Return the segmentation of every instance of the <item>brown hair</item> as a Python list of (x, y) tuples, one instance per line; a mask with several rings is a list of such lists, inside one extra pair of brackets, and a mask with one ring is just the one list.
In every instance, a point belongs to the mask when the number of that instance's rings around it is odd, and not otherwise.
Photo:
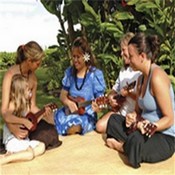
[(72, 49), (76, 47), (80, 49), (83, 54), (87, 53), (88, 54), (90, 55), (90, 60), (87, 62), (85, 63), (90, 66), (90, 65), (94, 66), (95, 64), (95, 57), (92, 53), (91, 49), (86, 38), (82, 36), (83, 37), (77, 37), (74, 41), (72, 45)]
[(160, 43), (159, 39), (157, 35), (149, 35), (147, 36), (143, 33), (137, 33), (129, 42), (129, 44), (134, 44), (137, 49), (139, 54), (143, 52), (147, 54), (148, 59), (152, 60), (150, 61), (153, 62), (154, 62), (157, 56), (159, 49)]
[(44, 53), (42, 48), (41, 47), (38, 43), (34, 41), (32, 41), (28, 42), (28, 43), (24, 45), (20, 45), (17, 50), (16, 64), (20, 64), (21, 63), (29, 58), (33, 61), (43, 60), (41, 59), (44, 57)]

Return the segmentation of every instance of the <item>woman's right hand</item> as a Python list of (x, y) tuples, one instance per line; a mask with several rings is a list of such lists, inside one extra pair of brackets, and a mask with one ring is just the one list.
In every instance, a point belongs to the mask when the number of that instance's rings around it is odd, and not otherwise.
[(135, 111), (131, 113), (128, 113), (126, 116), (126, 122), (125, 120), (126, 124), (126, 128), (127, 126), (129, 128), (135, 121), (136, 123), (136, 119), (137, 115)]
[(20, 124), (16, 124), (8, 123), (7, 126), (11, 132), (13, 134), (14, 134), (15, 137), (19, 139), (23, 139), (27, 137), (29, 133), (29, 131), (25, 129), (24, 130), (24, 125)]
[(33, 123), (29, 120), (30, 119), (24, 118), (24, 122), (23, 123), (24, 127), (25, 127), (29, 130), (33, 127)]
[(78, 111), (78, 107), (77, 107), (76, 103), (71, 100), (69, 100), (69, 102), (67, 104), (69, 109), (71, 113), (73, 113), (77, 111)]

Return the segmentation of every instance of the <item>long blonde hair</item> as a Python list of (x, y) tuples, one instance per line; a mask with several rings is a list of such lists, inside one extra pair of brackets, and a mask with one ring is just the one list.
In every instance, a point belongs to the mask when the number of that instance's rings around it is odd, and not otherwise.
[(10, 104), (11, 102), (14, 106), (14, 114), (19, 117), (23, 117), (21, 116), (26, 115), (27, 110), (30, 108), (30, 99), (26, 99), (26, 90), (28, 86), (28, 82), (27, 79), (20, 74), (17, 74), (12, 77), (11, 89), (10, 94)]

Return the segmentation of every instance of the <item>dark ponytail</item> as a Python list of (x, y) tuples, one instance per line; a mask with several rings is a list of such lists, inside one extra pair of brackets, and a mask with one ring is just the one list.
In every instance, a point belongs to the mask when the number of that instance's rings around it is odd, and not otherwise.
[(16, 64), (20, 64), (26, 59), (24, 53), (24, 49), (25, 45), (20, 45), (17, 50)]
[(150, 47), (150, 54), (151, 52), (150, 58), (153, 63), (157, 57), (159, 50), (160, 43), (159, 39), (157, 35), (148, 35), (146, 39)]
[(74, 41), (72, 45), (72, 49), (76, 47), (79, 48), (80, 48), (80, 49), (83, 54), (87, 54), (86, 53), (90, 55), (90, 59), (86, 64), (89, 66), (95, 66), (95, 64), (96, 60), (94, 55), (93, 55), (90, 47), (87, 40), (84, 36), (80, 37), (77, 37)]
[(157, 35), (150, 35), (146, 36), (144, 33), (137, 33), (129, 42), (129, 44), (134, 44), (137, 49), (138, 53), (141, 54), (143, 52), (147, 54), (148, 59), (152, 60), (151, 61), (151, 62), (155, 62), (155, 60), (157, 56), (159, 49), (160, 43)]

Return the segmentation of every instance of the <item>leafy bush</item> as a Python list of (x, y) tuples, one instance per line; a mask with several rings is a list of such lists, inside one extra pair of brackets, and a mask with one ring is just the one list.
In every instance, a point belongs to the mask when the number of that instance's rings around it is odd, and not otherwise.
[(61, 86), (61, 81), (64, 75), (64, 72), (66, 68), (70, 65), (70, 60), (67, 58), (65, 56), (61, 48), (56, 47), (56, 48), (46, 50), (46, 57), (44, 61), (43, 60), (43, 65), (48, 68), (47, 70), (47, 74), (49, 78), (45, 84), (46, 84), (46, 88), (45, 89), (47, 92), (52, 91), (55, 89), (60, 89), (62, 85)]
[[(86, 35), (94, 53), (97, 58), (99, 67), (103, 69), (108, 89), (114, 83), (122, 63), (120, 57), (120, 47), (119, 42), (122, 35), (129, 31), (134, 33), (139, 31), (151, 34), (157, 34), (161, 41), (161, 47), (157, 63), (169, 74), (175, 76), (175, 25), (174, 21), (175, 15), (175, 1), (173, 0), (134, 0), (108, 0), (102, 1), (82, 0), (76, 1), (78, 0), (41, 0), (41, 2), (49, 12), (56, 15), (60, 24), (61, 28), (59, 31), (57, 38), (58, 42), (58, 55), (61, 49), (63, 54), (59, 57), (60, 59), (55, 59), (56, 62), (61, 62), (61, 58), (67, 62), (68, 64), (69, 60), (70, 44), (77, 34), (81, 34)], [(60, 83), (62, 75), (61, 72), (55, 73), (59, 70), (55, 70), (53, 77), (50, 78), (54, 80), (54, 75), (60, 75), (59, 78), (55, 76), (55, 81)], [(79, 30), (75, 30), (74, 25), (80, 24), (81, 28)], [(68, 30), (66, 30), (64, 24), (68, 24)], [(59, 67), (60, 68), (64, 67), (64, 65), (65, 61), (63, 61), (63, 65)], [(58, 63), (56, 64), (55, 69), (58, 69)]]
[(141, 26), (145, 26), (143, 31), (149, 34), (151, 33), (153, 34), (157, 34), (159, 37), (161, 41), (161, 47), (157, 63), (162, 66), (167, 73), (171, 75), (175, 75), (175, 36), (175, 25), (174, 21), (175, 15), (175, 1), (173, 0), (166, 1), (158, 0), (145, 1), (143, 0), (128, 0), (128, 5), (134, 5), (136, 11), (140, 13), (145, 13), (142, 17), (142, 21), (139, 21), (139, 25), (138, 28), (141, 28)]
[(0, 68), (2, 69), (6, 69), (15, 63), (15, 58), (16, 54), (15, 53), (1, 52), (0, 53)]

